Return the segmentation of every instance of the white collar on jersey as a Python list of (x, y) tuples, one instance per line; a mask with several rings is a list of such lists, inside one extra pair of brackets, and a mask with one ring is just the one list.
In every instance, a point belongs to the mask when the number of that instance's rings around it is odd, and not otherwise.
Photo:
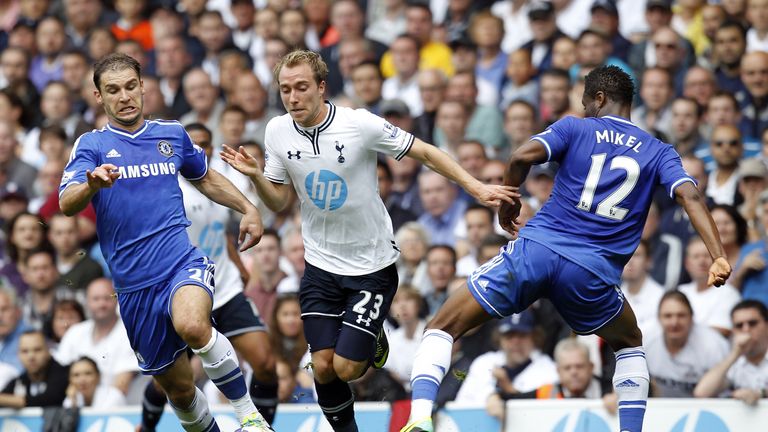
[(123, 129), (118, 128), (111, 125), (111, 124), (107, 123), (106, 128), (110, 131), (114, 133), (128, 137), (134, 139), (144, 132), (147, 128), (149, 124), (149, 121), (145, 119), (143, 127), (132, 133)]
[(620, 117), (608, 115), (604, 116), (601, 116), (601, 118), (604, 118), (624, 123), (637, 127), (637, 125), (626, 119)]
[(325, 100), (325, 104), (329, 106), (325, 118), (319, 124), (309, 127), (304, 127), (293, 121), (294, 126), (301, 131), (309, 132), (312, 133), (316, 131), (320, 132), (326, 129), (330, 125), (334, 118), (336, 109), (335, 105), (328, 100)]

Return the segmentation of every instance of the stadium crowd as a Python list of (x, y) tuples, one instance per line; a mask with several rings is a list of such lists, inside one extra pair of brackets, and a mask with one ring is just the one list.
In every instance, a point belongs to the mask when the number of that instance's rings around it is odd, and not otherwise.
[[(141, 376), (120, 318), (110, 274), (95, 238), (95, 213), (91, 205), (74, 218), (59, 213), (57, 192), (70, 151), (81, 133), (104, 126), (107, 118), (95, 100), (91, 64), (109, 52), (123, 52), (137, 59), (143, 67), (144, 112), (148, 119), (177, 119), (184, 124), (201, 123), (213, 132), (213, 145), (243, 146), (262, 159), (266, 123), (285, 113), (271, 72), (278, 59), (296, 47), (318, 51), (329, 65), (326, 97), (336, 105), (364, 108), (452, 155), (469, 173), (486, 183), (501, 184), (508, 154), (562, 116), (582, 116), (583, 76), (597, 66), (611, 63), (630, 73), (638, 87), (632, 121), (674, 147), (708, 201), (734, 273), (726, 286), (706, 287), (711, 258), (683, 211), (660, 189), (648, 216), (641, 243), (625, 268), (621, 288), (642, 328), (654, 397), (733, 397), (751, 404), (767, 395), (768, 381), (768, 0), (551, 0), (434, 0), (422, 2), (387, 0), (0, 0), (0, 219), (3, 225), (0, 271), (0, 407), (51, 406), (117, 406), (140, 403), (147, 377)], [(396, 401), (408, 398), (411, 363), (427, 319), (478, 265), (492, 258), (508, 240), (492, 210), (475, 203), (470, 195), (412, 159), (381, 158), (378, 165), (379, 193), (391, 216), (401, 255), (397, 265), (401, 284), (386, 322), (392, 353), (384, 370), (371, 369), (353, 385), (357, 400)], [(483, 326), (455, 343), (452, 366), (437, 400), (483, 403), (492, 415), (504, 417), (504, 400), (519, 398), (602, 398), (610, 409), (616, 409), (611, 387), (614, 355), (596, 336), (574, 336), (548, 301), (539, 301), (527, 311)], [(269, 329), (279, 379), (281, 403), (311, 402), (315, 399), (297, 294), (305, 262), (297, 202), (276, 214), (261, 204), (251, 183), (215, 155), (212, 163), (261, 208), (267, 230), (258, 246), (240, 255), (246, 296), (256, 304)], [(533, 167), (525, 183), (522, 222), (533, 217), (552, 192), (558, 167), (548, 164)], [(223, 401), (214, 386), (199, 378), (211, 400)]]

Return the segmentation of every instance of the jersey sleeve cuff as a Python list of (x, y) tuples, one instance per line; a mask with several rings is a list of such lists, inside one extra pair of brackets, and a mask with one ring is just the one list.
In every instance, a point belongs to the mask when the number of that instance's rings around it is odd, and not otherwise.
[(80, 184), (82, 183), (78, 181), (71, 181), (67, 183), (58, 193), (59, 200), (60, 200), (62, 195), (66, 189), (73, 185)]
[(671, 199), (674, 199), (674, 192), (677, 187), (686, 182), (690, 182), (694, 184), (695, 187), (697, 184), (695, 180), (689, 177), (683, 177), (685, 178), (681, 178), (676, 181), (670, 186), (669, 195)]
[(543, 144), (547, 152), (547, 162), (551, 160), (552, 155), (550, 146), (547, 141), (543, 138), (539, 136), (535, 136), (531, 138), (531, 139), (539, 142)]
[(415, 140), (415, 139), (414, 135), (409, 133), (408, 136), (408, 141), (404, 148), (395, 158), (398, 161), (405, 157), (411, 148)]
[(280, 179), (276, 177), (265, 174), (264, 173), (264, 177), (271, 182), (281, 184), (285, 184), (289, 183), (285, 180), (287, 179)]
[(208, 161), (206, 156), (205, 161), (205, 168), (202, 174), (202, 175), (193, 178), (191, 177), (184, 176), (187, 180), (192, 181), (196, 181), (201, 179), (207, 175), (208, 169)]

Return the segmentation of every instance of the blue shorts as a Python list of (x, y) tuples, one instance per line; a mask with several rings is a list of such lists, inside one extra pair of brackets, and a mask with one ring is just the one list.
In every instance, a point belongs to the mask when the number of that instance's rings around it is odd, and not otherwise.
[(307, 263), (300, 285), (299, 297), (305, 335), (311, 352), (331, 348), (342, 357), (355, 361), (371, 359), (375, 351), (375, 342), (384, 320), (389, 313), (389, 309), (397, 289), (399, 280), (395, 264), (367, 275), (351, 276), (336, 275)]
[(197, 285), (204, 289), (213, 299), (214, 287), (214, 263), (207, 258), (203, 257), (187, 263), (168, 280), (143, 289), (119, 294), (118, 299), (121, 315), (131, 346), (137, 357), (141, 371), (146, 375), (155, 375), (164, 373), (186, 349), (187, 345), (175, 331), (171, 318), (171, 300), (177, 289), (186, 285)]
[(260, 331), (266, 332), (266, 327), (260, 318), (259, 311), (250, 299), (245, 297), (243, 293), (239, 293), (220, 307), (212, 312), (213, 325), (217, 330), (221, 334), (228, 338), (251, 332)]
[(623, 309), (624, 298), (619, 286), (609, 285), (588, 270), (565, 258), (543, 245), (525, 238), (520, 238), (503, 247), (498, 255), (475, 270), (468, 278), (469, 291), (489, 315), (500, 317), (508, 316), (523, 311), (537, 299), (545, 297), (551, 301), (564, 319), (577, 334), (592, 334), (618, 316)]

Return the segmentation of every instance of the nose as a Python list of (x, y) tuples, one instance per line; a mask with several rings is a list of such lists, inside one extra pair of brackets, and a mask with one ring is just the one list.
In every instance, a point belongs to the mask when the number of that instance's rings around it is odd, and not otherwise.
[(120, 92), (120, 100), (123, 101), (128, 100), (129, 98), (128, 92), (126, 89), (122, 89)]

